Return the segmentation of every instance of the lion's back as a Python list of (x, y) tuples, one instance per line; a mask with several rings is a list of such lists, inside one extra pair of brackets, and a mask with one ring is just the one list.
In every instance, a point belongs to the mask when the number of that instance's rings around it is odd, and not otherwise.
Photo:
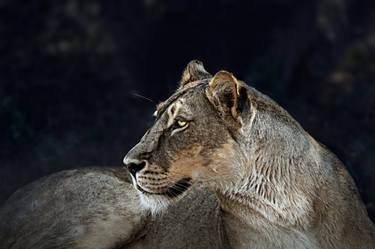
[[(375, 244), (375, 227), (368, 216), (366, 208), (362, 201), (358, 190), (356, 186), (355, 182), (342, 162), (338, 159), (336, 155), (323, 145), (319, 143), (319, 150), (321, 166), (325, 170), (321, 170), (322, 175), (321, 178), (325, 183), (316, 201), (320, 203), (316, 205), (316, 210), (321, 229), (318, 231), (321, 244), (328, 245), (332, 248), (372, 248)], [(339, 242), (333, 243), (331, 239), (333, 237), (341, 238)], [(340, 234), (336, 234), (339, 230)]]
[(40, 179), (20, 189), (12, 195), (0, 210), (0, 248), (14, 249), (29, 248), (37, 249), (70, 248), (76, 249), (147, 248), (192, 248), (196, 249), (201, 248), (227, 248), (225, 236), (221, 222), (220, 209), (214, 195), (206, 189), (198, 186), (193, 189), (187, 198), (173, 206), (168, 211), (151, 218), (148, 211), (141, 205), (137, 191), (131, 184), (127, 173), (124, 169), (98, 168), (86, 168), (59, 172)]
[(124, 243), (131, 240), (134, 235), (141, 229), (144, 224), (147, 213), (141, 206), (136, 192), (129, 182), (125, 175), (118, 170), (106, 168), (89, 168), (85, 169), (69, 170), (53, 174), (38, 180), (22, 188), (13, 194), (0, 210), (0, 248), (110, 248), (119, 243)]

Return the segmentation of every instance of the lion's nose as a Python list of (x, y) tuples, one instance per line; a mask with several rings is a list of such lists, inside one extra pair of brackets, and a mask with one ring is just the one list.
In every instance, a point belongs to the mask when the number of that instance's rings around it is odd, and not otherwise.
[(147, 164), (148, 163), (144, 160), (140, 161), (136, 160), (124, 160), (125, 165), (129, 171), (134, 177), (134, 178), (136, 177), (136, 173), (142, 170)]

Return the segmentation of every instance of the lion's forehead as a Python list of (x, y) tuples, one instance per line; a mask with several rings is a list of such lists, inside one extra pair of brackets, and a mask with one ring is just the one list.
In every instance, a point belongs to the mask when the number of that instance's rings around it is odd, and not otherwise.
[(167, 113), (166, 111), (167, 119), (167, 127), (170, 127), (174, 122), (178, 114), (185, 104), (186, 99), (182, 97), (178, 99), (167, 108)]
[(192, 82), (195, 84), (189, 84), (183, 88), (179, 89), (166, 100), (160, 103), (156, 106), (155, 117), (159, 117), (173, 104), (181, 98), (186, 100), (187, 99), (192, 97), (198, 93), (203, 92), (208, 83), (208, 80), (200, 80), (202, 81)]

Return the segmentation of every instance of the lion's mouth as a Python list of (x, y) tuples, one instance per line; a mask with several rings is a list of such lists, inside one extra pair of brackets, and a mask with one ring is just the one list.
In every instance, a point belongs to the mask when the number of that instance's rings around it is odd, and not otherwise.
[(150, 192), (144, 189), (140, 186), (137, 184), (136, 183), (136, 188), (144, 194), (149, 195), (165, 195), (171, 198), (177, 197), (178, 196), (185, 192), (185, 191), (189, 189), (189, 188), (192, 184), (191, 182), (191, 178), (182, 178), (182, 179), (173, 184), (172, 186), (168, 187), (166, 191), (158, 193), (159, 192)]

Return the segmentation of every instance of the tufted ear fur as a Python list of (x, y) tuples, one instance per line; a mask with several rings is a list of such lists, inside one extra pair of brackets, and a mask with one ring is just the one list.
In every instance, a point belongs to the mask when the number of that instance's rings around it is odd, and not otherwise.
[(226, 71), (222, 70), (215, 74), (215, 75), (211, 80), (206, 91), (206, 95), (209, 100), (218, 110), (222, 115), (229, 114), (236, 120), (238, 120), (243, 109), (247, 101), (247, 97), (246, 88), (242, 87), (235, 77), (230, 73)]
[(197, 60), (193, 60), (189, 62), (184, 71), (180, 82), (180, 88), (181, 88), (194, 81), (205, 79), (212, 77), (211, 74), (206, 71), (203, 65), (203, 63)]

